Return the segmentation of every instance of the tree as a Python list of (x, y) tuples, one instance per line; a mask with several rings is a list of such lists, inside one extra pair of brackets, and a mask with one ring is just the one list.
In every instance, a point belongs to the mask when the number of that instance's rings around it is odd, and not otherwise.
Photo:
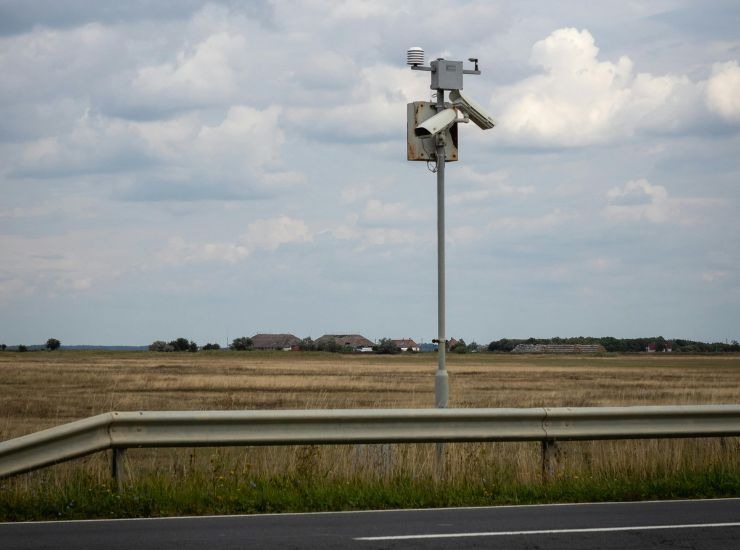
[(463, 354), (468, 352), (468, 347), (464, 340), (465, 339), (460, 338), (457, 342), (454, 347), (449, 350), (455, 353)]
[(317, 351), (317, 346), (313, 339), (309, 337), (305, 337), (298, 346), (301, 351)]
[(52, 351), (59, 349), (61, 345), (61, 343), (58, 339), (52, 338), (51, 338), (47, 340), (46, 345), (45, 345), (47, 350)]
[(491, 342), (488, 347), (488, 350), (494, 352), (498, 351), (503, 352), (511, 352), (515, 347), (517, 342), (505, 338), (499, 339), (501, 340)]
[(159, 340), (153, 342), (148, 346), (149, 351), (159, 352), (163, 352), (168, 351), (167, 348), (167, 343), (163, 341)]
[(237, 351), (250, 351), (253, 346), (253, 340), (249, 337), (241, 337), (233, 340), (230, 345), (230, 349)]
[(387, 338), (381, 338), (376, 346), (374, 346), (374, 351), (379, 354), (397, 354), (401, 352), (401, 348), (396, 345), (391, 339)]
[(175, 351), (189, 351), (191, 346), (190, 347), (191, 342), (187, 341), (189, 340), (181, 337), (168, 343)]
[(28, 350), (27, 346), (21, 344), (17, 346), (17, 351), (20, 352), (27, 352)]
[(1, 346), (0, 344), (0, 349), (1, 351), (5, 351), (7, 349), (7, 345), (6, 344), (2, 344)]
[(221, 349), (219, 344), (217, 343), (208, 343), (202, 347), (202, 350), (206, 351), (215, 350), (219, 350)]

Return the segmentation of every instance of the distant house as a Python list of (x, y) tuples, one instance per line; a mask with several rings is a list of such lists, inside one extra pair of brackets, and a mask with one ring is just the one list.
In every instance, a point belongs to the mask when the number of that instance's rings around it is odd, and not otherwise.
[(257, 334), (252, 337), (253, 349), (258, 350), (290, 350), (295, 348), (293, 347), (300, 345), (301, 340), (292, 334)]
[(606, 351), (603, 345), (599, 344), (527, 344), (523, 343), (518, 345), (513, 349), (513, 353), (601, 353)]
[(420, 347), (414, 340), (410, 339), (403, 339), (397, 340), (393, 339), (395, 340), (391, 340), (394, 345), (399, 348), (404, 352), (407, 351), (412, 351), (416, 352), (420, 351)]
[(349, 347), (356, 351), (361, 351), (365, 348), (372, 348), (374, 344), (373, 342), (359, 334), (325, 334), (316, 340), (316, 345), (320, 348), (331, 342), (335, 343), (338, 347)]
[[(658, 345), (655, 341), (647, 345), (645, 351), (649, 353), (654, 353), (658, 351)], [(673, 351), (674, 343), (672, 342), (665, 342), (661, 351), (665, 353), (670, 353)]]

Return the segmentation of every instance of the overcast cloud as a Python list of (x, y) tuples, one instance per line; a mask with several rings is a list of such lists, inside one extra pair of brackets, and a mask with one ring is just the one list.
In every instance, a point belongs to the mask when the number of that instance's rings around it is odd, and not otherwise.
[(479, 57), (482, 76), (465, 76), (465, 91), (492, 112), (498, 127), (482, 133), (475, 125), (460, 125), (460, 161), (447, 167), (448, 336), (485, 343), (504, 337), (596, 336), (739, 339), (740, 307), (740, 6), (735, 1), (537, 2), (445, 2), (363, 1), (181, 1), (125, 2), (0, 0), (0, 344), (34, 344), (55, 336), (65, 344), (142, 344), (184, 336), (202, 344), (262, 332), (291, 332), (300, 337), (357, 332), (370, 338), (391, 337), (430, 341), (436, 333), (436, 180), (424, 163), (405, 161), (406, 102), (430, 99), (429, 74), (409, 70), (404, 61), (407, 47), (424, 46), (427, 59)]

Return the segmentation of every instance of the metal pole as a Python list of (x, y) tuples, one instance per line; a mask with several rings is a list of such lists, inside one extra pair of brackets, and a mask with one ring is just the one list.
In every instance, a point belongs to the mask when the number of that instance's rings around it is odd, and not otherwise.
[[(440, 133), (437, 138), (436, 150), (437, 178), (437, 225), (438, 273), (438, 367), (435, 379), (435, 399), (437, 408), (446, 408), (448, 403), (448, 374), (446, 370), (445, 301), (445, 227), (444, 194), (445, 148), (443, 133)], [(437, 89), (437, 112), (444, 110), (444, 93), (443, 89)]]

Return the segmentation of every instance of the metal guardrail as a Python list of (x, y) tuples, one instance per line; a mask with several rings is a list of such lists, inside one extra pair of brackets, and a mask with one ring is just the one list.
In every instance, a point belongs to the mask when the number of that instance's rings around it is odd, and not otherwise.
[(540, 441), (543, 445), (543, 471), (550, 446), (556, 441), (739, 436), (740, 432), (740, 405), (702, 405), (690, 406), (493, 409), (361, 409), (337, 410), (146, 412), (111, 412), (49, 429), (0, 443), (0, 479), (108, 449), (113, 449), (113, 473), (118, 474), (120, 454), (123, 449), (139, 447), (198, 447), (316, 444), (530, 441)]

